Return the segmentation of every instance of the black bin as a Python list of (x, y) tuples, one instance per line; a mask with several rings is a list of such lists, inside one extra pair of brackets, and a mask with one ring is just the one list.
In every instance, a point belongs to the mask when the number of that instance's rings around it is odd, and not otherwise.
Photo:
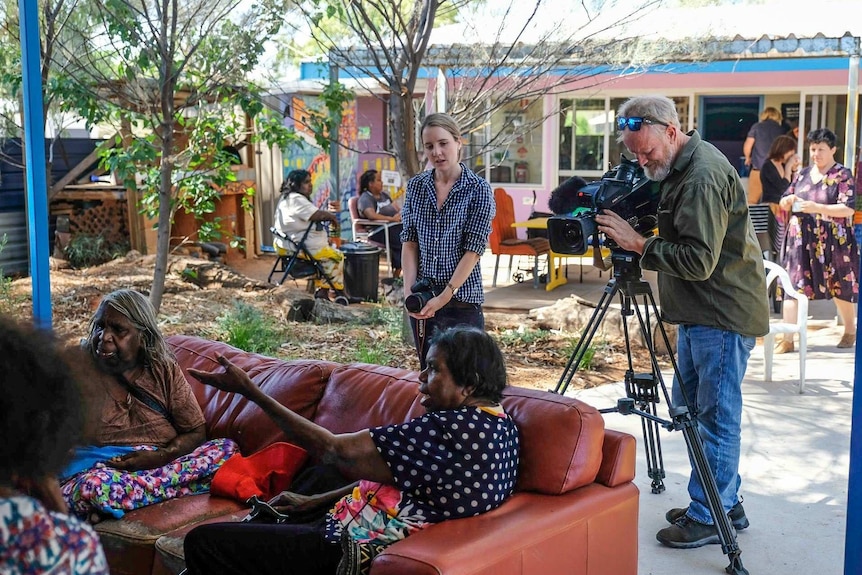
[(339, 247), (345, 256), (344, 267), (344, 277), (345, 291), (349, 297), (360, 298), (365, 301), (378, 302), (379, 260), (380, 248), (362, 242), (348, 242)]

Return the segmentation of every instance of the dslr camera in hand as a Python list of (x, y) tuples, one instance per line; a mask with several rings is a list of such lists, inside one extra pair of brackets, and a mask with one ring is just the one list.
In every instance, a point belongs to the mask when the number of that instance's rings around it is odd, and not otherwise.
[(425, 306), (435, 295), (431, 282), (427, 278), (423, 278), (416, 281), (411, 288), (411, 294), (405, 298), (405, 306), (408, 312), (417, 313), (421, 311)]
[[(552, 192), (549, 206), (555, 215), (548, 220), (549, 243), (553, 252), (568, 255), (583, 255), (591, 243), (597, 249), (601, 244), (594, 216), (605, 210), (613, 211), (631, 224), (633, 228), (645, 237), (649, 237), (657, 224), (658, 194), (653, 191), (652, 181), (645, 177), (642, 169), (637, 162), (621, 156), (620, 164), (605, 173), (599, 181), (588, 183), (578, 177), (570, 178)], [(604, 245), (612, 250), (618, 247), (608, 238)]]

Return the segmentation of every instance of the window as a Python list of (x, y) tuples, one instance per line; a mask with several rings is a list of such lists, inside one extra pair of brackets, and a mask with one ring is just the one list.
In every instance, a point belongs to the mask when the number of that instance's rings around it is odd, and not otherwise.
[(596, 177), (602, 174), (606, 166), (605, 157), (605, 142), (613, 124), (613, 113), (606, 110), (605, 99), (561, 99), (560, 104), (560, 131), (558, 165), (561, 180), (574, 175), (580, 175), (586, 177)]
[[(544, 118), (541, 97), (533, 100), (524, 99), (509, 103), (495, 110), (491, 115), (490, 128), (486, 131), (490, 152), (490, 182), (495, 183), (542, 184), (542, 142)], [(476, 135), (471, 140), (471, 144), (475, 146), (483, 139)]]
[[(560, 102), (559, 113), (559, 132), (558, 179), (561, 183), (571, 176), (578, 175), (589, 181), (598, 179), (610, 168), (619, 164), (622, 154), (631, 159), (631, 155), (618, 140), (615, 125), (616, 111), (627, 98), (591, 99), (562, 98)], [(672, 98), (677, 105), (683, 129), (687, 128), (687, 118), (683, 115), (687, 112), (688, 98), (684, 97)]]

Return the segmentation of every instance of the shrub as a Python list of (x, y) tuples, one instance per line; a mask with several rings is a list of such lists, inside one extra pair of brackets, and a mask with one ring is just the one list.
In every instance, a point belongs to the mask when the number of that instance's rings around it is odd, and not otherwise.
[[(12, 299), (11, 286), (12, 280), (4, 275), (4, 271), (1, 265), (0, 268), (0, 313), (9, 313), (11, 310), (11, 303)], [(7, 235), (3, 234), (0, 238), (0, 255), (8, 241)]]
[(108, 241), (101, 235), (75, 234), (70, 240), (65, 250), (65, 255), (71, 266), (77, 269), (103, 264), (127, 253), (130, 248), (128, 242), (113, 243)]
[(388, 365), (392, 362), (393, 358), (386, 347), (382, 342), (375, 342), (369, 346), (365, 341), (359, 340), (357, 349), (354, 354), (354, 360), (357, 362), (379, 365)]
[(248, 352), (272, 355), (280, 346), (284, 338), (283, 330), (277, 326), (274, 320), (252, 305), (241, 301), (236, 301), (233, 308), (218, 318), (218, 324), (223, 331), (223, 341), (228, 344)]

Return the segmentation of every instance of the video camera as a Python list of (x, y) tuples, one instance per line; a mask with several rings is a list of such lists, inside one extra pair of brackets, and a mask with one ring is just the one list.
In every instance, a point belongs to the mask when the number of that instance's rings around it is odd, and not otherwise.
[[(598, 249), (601, 244), (594, 216), (604, 210), (614, 211), (645, 237), (649, 237), (657, 223), (658, 193), (654, 194), (652, 183), (644, 174), (637, 161), (621, 157), (620, 164), (606, 172), (599, 181), (586, 184), (579, 177), (569, 179), (552, 192), (553, 204), (558, 207), (554, 211), (557, 215), (548, 219), (549, 240), (552, 251), (567, 255), (581, 255), (586, 253), (591, 236), (593, 246)], [(613, 250), (619, 247), (609, 239), (603, 244)], [(564, 216), (560, 213), (577, 214)]]

